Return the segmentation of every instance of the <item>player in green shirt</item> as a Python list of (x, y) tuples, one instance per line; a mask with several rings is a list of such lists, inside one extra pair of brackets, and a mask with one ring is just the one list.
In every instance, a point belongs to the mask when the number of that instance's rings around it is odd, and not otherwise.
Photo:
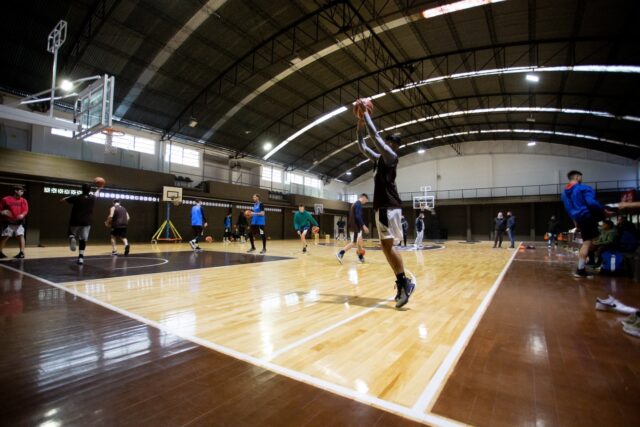
[(306, 211), (304, 205), (300, 204), (298, 210), (294, 215), (294, 227), (301, 239), (303, 246), (302, 252), (306, 254), (307, 252), (307, 247), (306, 236), (310, 227), (313, 225), (317, 227), (319, 226), (317, 222), (310, 213)]

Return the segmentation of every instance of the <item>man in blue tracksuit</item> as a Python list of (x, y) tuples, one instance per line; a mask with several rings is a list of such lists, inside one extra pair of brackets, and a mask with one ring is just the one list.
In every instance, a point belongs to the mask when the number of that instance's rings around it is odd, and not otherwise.
[(232, 214), (230, 210), (226, 216), (225, 215), (223, 226), (224, 227), (223, 242), (230, 242), (231, 231), (232, 223)]
[(509, 239), (510, 239), (510, 248), (514, 248), (515, 242), (515, 233), (514, 228), (515, 230), (516, 219), (514, 215), (509, 211), (507, 213), (506, 227)]
[(202, 200), (197, 200), (195, 205), (191, 208), (191, 223), (194, 237), (189, 243), (194, 251), (198, 252), (202, 250), (198, 245), (198, 242), (203, 232), (203, 229), (207, 227), (207, 221), (204, 215), (202, 207)]
[(605, 209), (596, 199), (594, 190), (589, 186), (582, 184), (582, 173), (573, 169), (567, 175), (569, 182), (565, 188), (561, 196), (563, 203), (568, 214), (573, 220), (578, 230), (580, 230), (583, 242), (579, 252), (579, 256), (577, 269), (573, 276), (579, 278), (588, 277), (592, 277), (592, 274), (586, 272), (585, 267), (589, 252), (592, 246), (592, 239), (596, 238), (599, 234), (598, 223), (606, 217), (613, 213)]
[(265, 222), (265, 209), (263, 203), (262, 203), (258, 194), (254, 194), (252, 197), (253, 202), (254, 202), (251, 213), (251, 225), (249, 234), (251, 247), (247, 252), (251, 253), (256, 251), (254, 240), (254, 235), (259, 234), (261, 237), (263, 248), (260, 252), (260, 254), (266, 253), (266, 245)]

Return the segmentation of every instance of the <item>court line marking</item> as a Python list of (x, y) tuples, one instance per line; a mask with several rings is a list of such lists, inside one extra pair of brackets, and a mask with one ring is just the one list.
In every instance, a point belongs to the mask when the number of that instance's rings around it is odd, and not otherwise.
[[(157, 264), (151, 264), (138, 266), (124, 267), (113, 267), (112, 270), (122, 269), (129, 270), (127, 269), (142, 268), (147, 268), (154, 267), (166, 264), (170, 261), (164, 258), (146, 257), (142, 257), (130, 256), (132, 257), (124, 256), (120, 257), (116, 256), (109, 257), (104, 257), (90, 258), (93, 260), (107, 260), (116, 261), (121, 258), (123, 261), (141, 259), (148, 259), (159, 260), (164, 261)], [(95, 280), (94, 278), (89, 280)]]
[(72, 288), (68, 288), (32, 274), (1, 263), (0, 266), (67, 292), (77, 297), (88, 301), (164, 332), (243, 361), (293, 379), (353, 400), (420, 422), (436, 427), (455, 427), (464, 426), (464, 424), (435, 414), (427, 413), (419, 413), (409, 407), (404, 406), (369, 395), (360, 393), (347, 387), (332, 383), (316, 377), (275, 364), (265, 359), (255, 357), (192, 335), (184, 334), (166, 327), (160, 323), (146, 318), (97, 299)]
[(329, 326), (294, 342), (284, 347), (264, 358), (264, 360), (272, 360), (289, 351), (329, 332), (339, 327), (371, 312), (380, 306), (393, 300), (393, 298), (387, 298), (364, 310)]
[(430, 381), (412, 408), (416, 413), (424, 413), (431, 410), (444, 385), (470, 340), (492, 299), (518, 252), (519, 244), (509, 259), (507, 263), (491, 287), (474, 313), (471, 318)]

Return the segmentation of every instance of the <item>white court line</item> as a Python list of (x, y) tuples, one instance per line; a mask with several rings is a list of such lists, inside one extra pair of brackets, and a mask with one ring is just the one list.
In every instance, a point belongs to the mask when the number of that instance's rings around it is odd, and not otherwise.
[(54, 287), (142, 323), (191, 342), (287, 377), (362, 403), (411, 419), (428, 424), (435, 427), (458, 427), (464, 424), (434, 414), (417, 412), (410, 408), (366, 394), (359, 393), (352, 389), (329, 382), (325, 380), (272, 363), (265, 359), (257, 358), (195, 336), (181, 333), (173, 330), (161, 324), (77, 291), (7, 265), (0, 264), (0, 266)]
[(353, 315), (316, 332), (290, 344), (264, 358), (264, 360), (272, 360), (283, 354), (320, 336), (349, 322), (367, 314), (377, 308), (381, 305), (386, 303), (392, 301), (392, 297), (378, 302), (378, 303), (359, 313)]
[(471, 338), (494, 295), (502, 281), (503, 278), (518, 252), (519, 244), (500, 274), (495, 281), (458, 338), (441, 364), (429, 383), (411, 409), (417, 413), (423, 413), (431, 409), (440, 391), (452, 370)]
[[(154, 267), (166, 264), (170, 261), (164, 258), (146, 257), (141, 257), (131, 256), (133, 257), (124, 256), (123, 261), (140, 259), (144, 259), (161, 260), (162, 262), (155, 264), (150, 264), (137, 266), (123, 267), (113, 267), (112, 270), (123, 269), (127, 270), (130, 269), (141, 268)], [(100, 260), (104, 259), (113, 261), (119, 258), (112, 256), (110, 257), (105, 257), (89, 258), (92, 260)]]

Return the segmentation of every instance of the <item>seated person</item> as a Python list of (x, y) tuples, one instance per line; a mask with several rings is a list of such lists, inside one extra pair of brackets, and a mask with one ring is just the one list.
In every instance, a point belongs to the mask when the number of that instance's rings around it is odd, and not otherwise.
[(616, 229), (618, 241), (618, 249), (622, 252), (626, 252), (628, 253), (633, 252), (637, 249), (639, 241), (639, 234), (637, 229), (634, 224), (627, 220), (626, 216), (618, 216), (617, 221)]
[(596, 260), (595, 265), (600, 266), (602, 262), (601, 255), (604, 251), (609, 250), (616, 250), (617, 239), (616, 241), (617, 235), (616, 230), (612, 221), (610, 220), (604, 220), (600, 234), (597, 238), (592, 241), (592, 245), (594, 248), (594, 255)]

